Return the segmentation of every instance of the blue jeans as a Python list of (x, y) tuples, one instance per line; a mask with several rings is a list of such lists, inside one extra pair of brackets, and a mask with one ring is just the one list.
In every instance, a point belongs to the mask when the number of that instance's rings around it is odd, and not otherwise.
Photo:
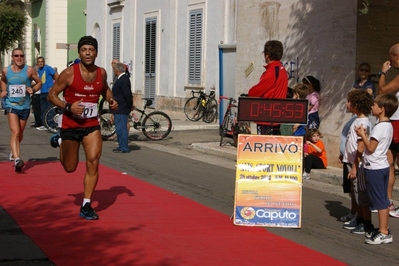
[(129, 152), (128, 141), (128, 135), (129, 133), (127, 127), (128, 115), (124, 114), (114, 114), (114, 119), (116, 130), (117, 138), (119, 147), (117, 148), (125, 152)]

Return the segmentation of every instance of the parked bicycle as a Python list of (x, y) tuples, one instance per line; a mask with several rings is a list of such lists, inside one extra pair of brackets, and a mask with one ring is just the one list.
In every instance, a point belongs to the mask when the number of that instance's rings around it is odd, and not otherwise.
[(233, 144), (236, 148), (237, 142), (238, 134), (250, 134), (250, 129), (248, 124), (241, 122), (237, 120), (237, 110), (238, 112), (237, 100), (224, 96), (220, 96), (218, 101), (224, 100), (228, 100), (229, 102), (221, 124), (219, 128), (219, 134), (221, 138), (220, 141), (220, 147), (223, 143), (223, 138), (228, 137), (233, 139)]
[(215, 98), (215, 92), (213, 89), (208, 96), (206, 93), (201, 90), (199, 91), (192, 90), (192, 96), (186, 102), (184, 108), (184, 112), (187, 118), (191, 121), (198, 121), (202, 118), (205, 123), (211, 123), (217, 119), (218, 111), (218, 104)]
[[(153, 102), (152, 99), (148, 99), (144, 98), (146, 102), (142, 110), (134, 106), (134, 109), (129, 116), (128, 119), (130, 126), (137, 130), (141, 130), (146, 137), (151, 140), (161, 140), (168, 136), (171, 131), (172, 127), (172, 122), (170, 118), (166, 113), (159, 111), (154, 111), (147, 114), (145, 109), (155, 109), (151, 106)], [(104, 139), (108, 139), (116, 133), (116, 130), (112, 114), (109, 109), (103, 109), (100, 113), (100, 118), (99, 116), (101, 130), (101, 134)], [(137, 116), (135, 112), (139, 113), (141, 115)]]

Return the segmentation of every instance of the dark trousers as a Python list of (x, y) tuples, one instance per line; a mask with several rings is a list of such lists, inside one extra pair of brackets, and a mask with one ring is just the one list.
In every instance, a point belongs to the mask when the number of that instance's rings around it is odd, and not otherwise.
[(128, 141), (128, 135), (129, 135), (127, 127), (128, 115), (122, 114), (114, 114), (114, 119), (116, 130), (117, 138), (119, 147), (118, 148), (123, 151), (125, 152), (129, 152)]
[(311, 171), (311, 169), (325, 169), (325, 167), (322, 160), (318, 157), (312, 154), (309, 154), (309, 155), (305, 157), (305, 163), (304, 168), (305, 166), (305, 171), (306, 173), (310, 173)]
[(47, 99), (47, 97), (48, 93), (41, 93), (40, 96), (40, 101), (41, 117), (40, 124), (43, 125), (44, 125), (44, 117), (45, 113), (49, 107), (53, 106), (52, 105)]
[(35, 123), (34, 126), (38, 127), (42, 126), (41, 112), (40, 97), (40, 93), (38, 94), (33, 94), (31, 102), (34, 116)]

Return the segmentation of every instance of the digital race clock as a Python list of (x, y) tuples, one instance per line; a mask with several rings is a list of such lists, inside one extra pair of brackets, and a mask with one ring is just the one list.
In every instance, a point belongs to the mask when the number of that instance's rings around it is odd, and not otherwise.
[(245, 97), (240, 97), (238, 104), (238, 121), (268, 122), (283, 123), (294, 123), (307, 124), (308, 108), (308, 100), (300, 99), (280, 99)]

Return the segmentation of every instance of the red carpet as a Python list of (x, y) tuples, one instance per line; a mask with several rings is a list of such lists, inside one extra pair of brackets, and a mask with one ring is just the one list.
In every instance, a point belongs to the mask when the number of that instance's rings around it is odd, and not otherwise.
[(101, 165), (100, 170), (100, 180), (93, 199), (93, 206), (101, 218), (97, 221), (89, 221), (79, 217), (79, 209), (82, 199), (84, 163), (80, 164), (77, 171), (72, 174), (66, 174), (59, 162), (44, 162), (28, 162), (22, 173), (15, 173), (12, 163), (0, 163), (1, 174), (0, 179), (0, 205), (11, 215), (26, 234), (58, 265), (191, 265), (286, 265), (294, 263), (298, 265), (344, 265), (337, 260), (272, 234), (261, 228), (243, 227), (236, 227), (227, 216), (188, 199)]

